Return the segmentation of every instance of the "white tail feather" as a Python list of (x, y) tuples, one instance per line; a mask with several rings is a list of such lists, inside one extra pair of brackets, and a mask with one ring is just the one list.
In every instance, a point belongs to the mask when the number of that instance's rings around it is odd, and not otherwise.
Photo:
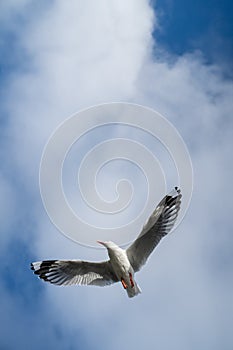
[(134, 286), (132, 289), (131, 287), (127, 288), (127, 293), (129, 298), (131, 298), (141, 293), (141, 289), (140, 288), (134, 280)]

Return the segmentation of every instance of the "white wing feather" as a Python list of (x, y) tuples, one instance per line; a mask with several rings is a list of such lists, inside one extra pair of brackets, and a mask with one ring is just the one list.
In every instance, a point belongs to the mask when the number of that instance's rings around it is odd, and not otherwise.
[(99, 262), (91, 262), (76, 260), (48, 260), (46, 261), (35, 262), (31, 264), (31, 267), (38, 276), (45, 281), (58, 285), (71, 285), (75, 284), (82, 285), (90, 285), (103, 286), (108, 285), (112, 283), (117, 282), (117, 278), (112, 269), (109, 261)]
[(181, 194), (180, 189), (176, 188), (163, 198), (154, 211), (138, 237), (126, 251), (129, 260), (135, 272), (139, 271), (141, 267), (145, 264), (149, 256), (162, 238), (172, 229), (177, 218), (181, 203)]

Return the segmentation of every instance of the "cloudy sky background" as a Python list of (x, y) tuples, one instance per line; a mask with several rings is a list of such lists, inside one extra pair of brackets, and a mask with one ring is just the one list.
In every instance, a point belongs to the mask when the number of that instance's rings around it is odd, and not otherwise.
[[(1, 36), (0, 41), (0, 61), (1, 171), (0, 175), (1, 281), (0, 289), (1, 311), (0, 349), (117, 349), (126, 346), (138, 349), (142, 347), (165, 349), (232, 349), (232, 314), (233, 310), (232, 253), (233, 246), (231, 213), (232, 147), (232, 50), (230, 45), (232, 38), (231, 18), (232, 6), (229, 1), (210, 1), (190, 3), (182, 1), (104, 1), (94, 2), (68, 1), (34, 2), (27, 0), (16, 1), (12, 0), (0, 5)], [(80, 287), (60, 288), (45, 284), (34, 277), (28, 267), (30, 262), (40, 259), (59, 258), (101, 259), (106, 255), (104, 251), (82, 247), (61, 235), (51, 223), (42, 205), (38, 181), (39, 164), (44, 145), (55, 128), (69, 116), (81, 109), (100, 103), (113, 101), (135, 102), (155, 109), (168, 118), (177, 128), (188, 146), (194, 169), (194, 192), (189, 210), (176, 232), (162, 242), (150, 262), (136, 277), (144, 293), (130, 301), (119, 285), (106, 288)], [(110, 134), (122, 135), (123, 130), (111, 130)], [(125, 130), (124, 136), (129, 138), (133, 131)], [(80, 147), (88, 147), (84, 142)]]

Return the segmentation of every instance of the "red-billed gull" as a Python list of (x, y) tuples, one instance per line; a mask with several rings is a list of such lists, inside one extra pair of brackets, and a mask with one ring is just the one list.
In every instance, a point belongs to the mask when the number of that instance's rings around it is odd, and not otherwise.
[(105, 286), (120, 281), (130, 298), (137, 295), (142, 292), (134, 279), (135, 272), (139, 271), (146, 262), (149, 256), (162, 238), (169, 233), (173, 226), (178, 215), (181, 203), (181, 192), (177, 187), (163, 198), (156, 208), (143, 228), (140, 234), (134, 242), (125, 250), (121, 248), (111, 241), (105, 242), (97, 241), (108, 249), (109, 260), (102, 262), (91, 262), (76, 260), (51, 260), (34, 262), (30, 265), (35, 274), (45, 281), (58, 285), (71, 285), (75, 284), (82, 285), (88, 285)]

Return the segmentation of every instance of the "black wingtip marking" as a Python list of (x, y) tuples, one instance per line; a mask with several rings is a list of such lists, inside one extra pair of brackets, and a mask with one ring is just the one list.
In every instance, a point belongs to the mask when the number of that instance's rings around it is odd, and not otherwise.
[(40, 274), (39, 277), (45, 281), (47, 281), (45, 282), (49, 281), (46, 275), (44, 274)]
[(179, 186), (175, 186), (175, 189), (179, 195), (181, 192), (181, 190), (177, 187)]
[(34, 274), (45, 281), (49, 281), (48, 276), (47, 278), (46, 274), (49, 270), (49, 268), (58, 260), (45, 260), (47, 261), (42, 261), (40, 265), (39, 269), (35, 270), (35, 269), (32, 262), (31, 264), (31, 268), (34, 272)]
[(175, 204), (176, 202), (180, 201), (181, 195), (182, 197), (181, 192), (181, 191), (176, 185), (175, 189), (177, 193), (177, 194), (173, 196), (169, 195), (168, 194), (165, 198), (165, 203), (167, 206), (171, 206)]
[(44, 262), (43, 260), (40, 266), (40, 270), (47, 267), (48, 268), (49, 267), (57, 261), (58, 260), (45, 260)]
[(165, 200), (165, 204), (169, 205), (169, 204), (174, 198), (171, 196), (167, 195)]

